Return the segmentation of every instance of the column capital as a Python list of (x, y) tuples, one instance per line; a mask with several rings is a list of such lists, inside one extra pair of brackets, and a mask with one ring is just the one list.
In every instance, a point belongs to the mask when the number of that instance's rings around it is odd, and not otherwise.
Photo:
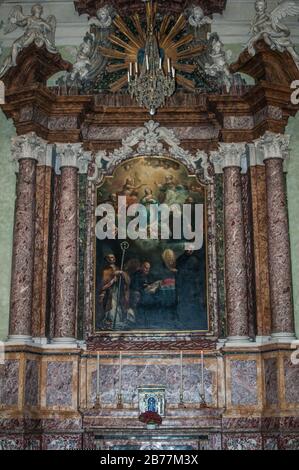
[(89, 160), (91, 162), (91, 152), (83, 150), (81, 143), (73, 144), (70, 143), (66, 144), (57, 144), (56, 148), (57, 154), (57, 173), (59, 173), (62, 167), (73, 167), (78, 169), (79, 173), (83, 174), (87, 173)]
[(245, 172), (247, 171), (246, 154), (246, 143), (219, 143), (219, 150), (210, 153), (210, 157), (215, 169), (215, 173), (222, 173), (225, 168), (234, 167), (239, 167)]
[(12, 138), (11, 149), (13, 161), (19, 162), (22, 159), (30, 159), (35, 160), (38, 162), (44, 158), (46, 154), (47, 150), (47, 142), (41, 138), (37, 136), (35, 132), (30, 132), (30, 133), (19, 136)]
[(44, 151), (41, 151), (39, 155), (38, 162), (38, 166), (42, 166), (54, 168), (55, 164), (55, 157), (54, 148), (55, 148), (54, 144), (47, 144), (44, 149)]
[(263, 161), (275, 158), (285, 160), (289, 157), (289, 151), (290, 135), (277, 134), (269, 131), (266, 131), (264, 135), (255, 141), (254, 142), (255, 146), (257, 150), (262, 151), (263, 155)]

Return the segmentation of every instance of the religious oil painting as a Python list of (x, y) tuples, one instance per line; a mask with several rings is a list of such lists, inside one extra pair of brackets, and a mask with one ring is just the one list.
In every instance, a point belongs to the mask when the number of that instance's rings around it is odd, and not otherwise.
[[(206, 189), (194, 175), (190, 175), (185, 167), (176, 161), (165, 157), (139, 157), (120, 164), (115, 170), (113, 176), (106, 176), (97, 189), (97, 207), (106, 208), (96, 212), (95, 307), (95, 331), (203, 331), (208, 331), (207, 290), (206, 208)], [(103, 225), (104, 217), (100, 218), (112, 207), (108, 224), (105, 220), (107, 232), (110, 226), (110, 237), (99, 237), (98, 232)], [(139, 208), (139, 236), (128, 235), (135, 219), (134, 209)], [(197, 216), (201, 216), (202, 225), (198, 224)], [(127, 232), (123, 232), (125, 223)], [(152, 219), (154, 213), (158, 217)]]

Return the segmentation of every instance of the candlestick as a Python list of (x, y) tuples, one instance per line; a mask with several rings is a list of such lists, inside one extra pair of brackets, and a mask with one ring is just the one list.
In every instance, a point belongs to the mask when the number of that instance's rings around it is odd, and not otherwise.
[(129, 70), (127, 76), (128, 74), (128, 83), (130, 83), (130, 75)]
[(181, 350), (180, 355), (180, 393), (183, 394), (183, 354)]
[(179, 403), (179, 407), (184, 407), (184, 402), (183, 385), (183, 353), (184, 352), (180, 351), (180, 390)]
[(122, 353), (120, 350), (119, 357), (119, 386), (117, 398), (117, 407), (118, 409), (122, 409), (123, 408), (122, 395)]
[(99, 356), (99, 352), (97, 352), (97, 361), (96, 380), (96, 401), (94, 407), (94, 408), (99, 409), (101, 408), (100, 395), (100, 365)]
[(172, 67), (172, 77), (175, 78), (175, 69), (176, 68)]
[(204, 360), (203, 351), (201, 351), (201, 394), (204, 395)]
[(97, 377), (96, 392), (97, 398), (99, 395), (99, 389), (100, 391), (99, 384), (99, 352), (97, 352)]
[(201, 352), (201, 385), (200, 402), (200, 406), (201, 408), (205, 408), (207, 407), (205, 399), (205, 395), (204, 378), (204, 355), (202, 350)]
[(120, 350), (119, 357), (119, 394), (121, 394), (122, 388), (122, 353)]
[(149, 58), (147, 54), (146, 55), (146, 66), (147, 72), (149, 69)]
[(131, 77), (132, 75), (132, 63), (130, 63), (129, 66), (129, 73)]
[(139, 63), (135, 62), (135, 73), (137, 76), (138, 72), (138, 64)]
[(160, 58), (159, 61), (159, 69), (162, 69), (162, 58)]

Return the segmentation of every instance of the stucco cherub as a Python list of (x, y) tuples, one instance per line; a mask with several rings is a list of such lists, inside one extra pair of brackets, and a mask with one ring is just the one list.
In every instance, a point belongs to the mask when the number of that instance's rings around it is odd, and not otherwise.
[(256, 0), (255, 5), (256, 14), (252, 22), (250, 31), (251, 36), (246, 46), (250, 55), (255, 55), (256, 51), (254, 45), (259, 39), (263, 39), (272, 49), (281, 52), (286, 50), (290, 53), (299, 69), (299, 57), (290, 38), (290, 29), (280, 21), (287, 16), (294, 16), (299, 15), (299, 5), (292, 1), (280, 1), (277, 7), (268, 13), (267, 10), (267, 0)]
[(212, 19), (204, 14), (204, 12), (200, 6), (193, 6), (190, 11), (190, 15), (188, 19), (189, 24), (195, 28), (200, 28), (206, 24), (210, 24), (212, 23)]
[(212, 23), (212, 19), (204, 14), (203, 9), (199, 6), (192, 6), (191, 8), (187, 9), (186, 13), (185, 13), (188, 19), (189, 27), (192, 31), (195, 39), (204, 39), (208, 31), (208, 26)]
[(24, 34), (13, 42), (11, 53), (6, 59), (0, 72), (0, 77), (4, 75), (9, 68), (16, 65), (17, 57), (20, 51), (34, 43), (38, 47), (45, 45), (46, 49), (51, 53), (58, 53), (55, 44), (56, 18), (52, 15), (45, 19), (42, 17), (43, 13), (43, 8), (41, 4), (34, 4), (31, 9), (31, 15), (27, 16), (23, 14), (22, 6), (18, 5), (12, 9), (9, 15), (7, 24), (4, 30), (4, 35), (15, 31), (18, 27), (24, 29)]
[(232, 84), (232, 76), (229, 70), (229, 64), (228, 62), (232, 55), (232, 52), (229, 50), (225, 51), (224, 46), (217, 33), (210, 34), (210, 37), (208, 43), (208, 47), (206, 55), (207, 61), (205, 64), (205, 72), (209, 75), (213, 77), (218, 77), (224, 83), (227, 92), (229, 92)]

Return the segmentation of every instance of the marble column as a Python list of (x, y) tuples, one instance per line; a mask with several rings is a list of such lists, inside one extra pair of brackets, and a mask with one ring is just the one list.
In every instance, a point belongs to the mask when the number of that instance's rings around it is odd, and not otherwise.
[(33, 291), (34, 267), (35, 227), (36, 167), (40, 155), (44, 153), (46, 148), (46, 143), (41, 139), (37, 137), (35, 133), (31, 133), (17, 137), (12, 140), (12, 155), (14, 159), (18, 164), (17, 186), (16, 193), (15, 214), (13, 246), (11, 290), (9, 331), (9, 336), (8, 340), (14, 342), (26, 342), (31, 341), (32, 333), (32, 313)]
[(267, 132), (256, 144), (263, 152), (266, 174), (267, 206), (268, 230), (269, 276), (270, 280), (270, 294), (272, 325), (272, 337), (280, 341), (290, 340), (295, 337), (294, 330), (294, 318), (292, 294), (291, 264), (288, 219), (287, 202), (283, 162), (288, 155), (289, 137), (284, 135)]
[(49, 283), (49, 272), (51, 243), (51, 212), (53, 196), (53, 192), (54, 156), (54, 149), (52, 144), (46, 145), (46, 150), (39, 160), (36, 173), (36, 213), (35, 236), (35, 249), (34, 272), (33, 295), (32, 320), (32, 331), (33, 341), (38, 344), (47, 344), (47, 324), (49, 320)]
[(267, 229), (268, 225), (267, 218), (266, 185), (266, 177), (265, 166), (263, 160), (263, 152), (257, 150), (255, 144), (248, 144), (250, 160), (250, 168), (249, 173), (250, 177), (252, 205), (253, 235), (254, 265), (255, 286), (256, 306), (256, 342), (263, 343), (268, 342), (271, 338), (271, 318), (270, 295), (269, 275), (268, 266), (268, 234)]
[(228, 340), (230, 342), (239, 343), (243, 344), (249, 342), (248, 304), (245, 239), (242, 203), (242, 189), (241, 172), (242, 166), (246, 165), (245, 144), (241, 143), (219, 143), (219, 152), (212, 152), (211, 157), (216, 172), (223, 171), (224, 177), (224, 203), (225, 225), (225, 274)]
[(81, 149), (81, 144), (64, 144), (57, 146), (58, 169), (61, 171), (60, 182), (60, 196), (58, 214), (57, 258), (56, 265), (56, 279), (54, 336), (52, 342), (62, 344), (73, 344), (76, 340), (77, 297), (78, 238), (78, 171), (84, 161), (84, 153)]

